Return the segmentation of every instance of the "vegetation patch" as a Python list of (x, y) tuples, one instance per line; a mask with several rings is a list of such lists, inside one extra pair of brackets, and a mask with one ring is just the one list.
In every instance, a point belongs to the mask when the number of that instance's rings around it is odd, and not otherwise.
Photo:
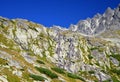
[(7, 60), (0, 58), (0, 65), (7, 65)]
[(36, 61), (40, 64), (45, 64), (43, 61), (39, 60)]
[(94, 63), (98, 66), (100, 66), (99, 62)]
[(90, 59), (93, 59), (93, 56), (92, 55), (88, 55), (89, 60)]
[(119, 62), (120, 60), (120, 54), (112, 54), (114, 55), (109, 55), (114, 58), (116, 58)]
[(60, 73), (61, 74), (65, 74), (64, 69), (56, 67), (54, 68), (50, 68), (56, 72)]
[(90, 48), (90, 50), (97, 50), (99, 48), (95, 47), (91, 47), (93, 48)]
[(112, 77), (113, 82), (120, 82), (116, 77)]
[(46, 78), (43, 77), (38, 75), (30, 74), (29, 76), (35, 80), (38, 81), (44, 81)]
[(23, 67), (23, 68), (19, 70), (22, 71), (22, 78), (26, 80), (25, 81), (29, 82), (33, 82), (33, 79), (30, 78), (30, 74), (27, 69), (27, 67)]
[(92, 70), (87, 72), (91, 73), (89, 74), (94, 74), (96, 72)]
[(29, 26), (29, 28), (37, 32), (38, 32), (36, 28), (34, 27)]
[(40, 67), (36, 67), (37, 70), (41, 73), (45, 74), (51, 78), (54, 79), (54, 78), (58, 78), (58, 76), (54, 73), (52, 72), (48, 69)]
[(4, 26), (2, 25), (0, 25), (0, 28), (4, 28)]
[(74, 79), (79, 79), (85, 82), (85, 80), (79, 76), (75, 74), (69, 73), (67, 73), (67, 76)]
[(99, 48), (98, 50), (99, 52), (103, 52), (104, 50), (104, 48)]
[(109, 79), (104, 81), (102, 82), (111, 82), (111, 80)]
[[(7, 38), (2, 34), (0, 34), (0, 43), (1, 43), (11, 49), (13, 49), (14, 44), (15, 45), (13, 41)], [(0, 44), (0, 46), (1, 46), (1, 45)]]
[(11, 73), (13, 72), (8, 70), (10, 69), (4, 68), (6, 69), (2, 70), (2, 73), (5, 75), (7, 75), (7, 78), (8, 82), (21, 82), (19, 77)]
[(114, 73), (117, 73), (115, 74), (120, 75), (120, 70), (114, 69), (110, 70)]
[(64, 82), (58, 79), (52, 79), (52, 81), (50, 82)]

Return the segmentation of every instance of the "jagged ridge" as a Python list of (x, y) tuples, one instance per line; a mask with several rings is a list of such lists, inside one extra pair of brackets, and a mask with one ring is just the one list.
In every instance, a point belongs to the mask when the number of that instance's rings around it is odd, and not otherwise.
[[(120, 73), (119, 75), (120, 69), (120, 58), (119, 60), (120, 52), (120, 24), (120, 16), (119, 5), (117, 8), (113, 10), (109, 8), (106, 11), (103, 15), (98, 14), (93, 17), (92, 19), (88, 19), (83, 21), (80, 21), (77, 25), (73, 25), (68, 29), (64, 29), (58, 26), (54, 26), (50, 28), (46, 28), (45, 26), (26, 20), (20, 19), (8, 19), (1, 17), (0, 18), (0, 81), (11, 82), (24, 82), (28, 81), (29, 82), (33, 82), (32, 78), (39, 77), (42, 80), (48, 81), (57, 82), (63, 81), (67, 82), (96, 81), (120, 81)], [(58, 75), (56, 77), (54, 80), (49, 74), (48, 75), (45, 71), (49, 71), (49, 70)], [(59, 70), (63, 70), (64, 68), (64, 73), (62, 74), (57, 73), (55, 70), (51, 70), (55, 67), (63, 68), (61, 69), (56, 69)], [(37, 70), (36, 67), (39, 68), (39, 67), (43, 70)], [(12, 76), (13, 77), (17, 78), (11, 80)], [(41, 60), (42, 64), (38, 64)], [(36, 75), (41, 75), (42, 77), (38, 76)], [(38, 80), (38, 78), (34, 79), (34, 80)], [(77, 75), (70, 74), (73, 73)], [(46, 70), (44, 69), (42, 68), (46, 68)], [(97, 33), (97, 36), (93, 36), (96, 35)], [(40, 61), (38, 62), (39, 59)], [(73, 78), (75, 79), (70, 79)]]

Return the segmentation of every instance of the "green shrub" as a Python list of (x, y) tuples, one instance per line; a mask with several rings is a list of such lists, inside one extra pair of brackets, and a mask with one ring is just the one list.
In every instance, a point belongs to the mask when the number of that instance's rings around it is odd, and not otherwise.
[(0, 25), (0, 28), (4, 28), (4, 26), (2, 25)]
[(111, 80), (109, 79), (104, 81), (102, 82), (111, 82)]
[(99, 82), (96, 80), (94, 80), (94, 82)]
[(65, 74), (64, 69), (63, 69), (56, 67), (54, 68), (50, 68), (53, 70), (61, 74)]
[(116, 77), (112, 77), (113, 82), (120, 82)]
[(98, 66), (100, 66), (99, 62), (94, 63)]
[(117, 73), (115, 74), (120, 75), (120, 70), (114, 69), (110, 70), (114, 73)]
[(39, 60), (36, 61), (41, 64), (45, 64), (43, 61)]
[(30, 26), (29, 26), (29, 28), (37, 32), (39, 31), (34, 27)]
[(88, 55), (88, 58), (91, 59), (94, 57), (92, 55)]
[(90, 50), (97, 50), (99, 48), (95, 47), (91, 47), (93, 48), (90, 48)]
[(96, 72), (94, 71), (87, 71), (91, 74), (94, 74)]
[(58, 77), (55, 73), (52, 72), (48, 69), (40, 67), (36, 67), (37, 70), (42, 73), (47, 75), (48, 76), (53, 79), (55, 78), (59, 78)]
[(67, 73), (67, 76), (74, 79), (79, 79), (83, 81), (86, 81), (84, 79), (76, 75), (71, 73)]
[(120, 54), (112, 54), (114, 55), (109, 55), (114, 58), (116, 58), (119, 62), (120, 60)]
[(32, 74), (28, 75), (35, 80), (38, 81), (43, 81), (47, 78), (44, 78), (44, 77)]

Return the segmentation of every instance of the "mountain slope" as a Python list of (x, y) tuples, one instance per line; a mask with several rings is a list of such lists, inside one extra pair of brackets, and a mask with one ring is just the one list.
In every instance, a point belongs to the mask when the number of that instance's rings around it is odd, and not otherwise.
[(96, 15), (91, 19), (84, 20), (79, 22), (75, 25), (71, 25), (70, 29), (65, 29), (59, 26), (54, 26), (50, 28), (46, 28), (45, 26), (26, 20), (22, 19), (9, 19), (1, 17), (0, 18), (0, 81), (5, 82), (31, 82), (35, 81), (56, 82), (86, 82), (84, 81), (91, 82), (119, 82), (120, 80), (120, 25), (120, 7), (118, 6), (117, 8), (113, 10), (109, 8), (106, 11), (103, 15), (98, 14)]

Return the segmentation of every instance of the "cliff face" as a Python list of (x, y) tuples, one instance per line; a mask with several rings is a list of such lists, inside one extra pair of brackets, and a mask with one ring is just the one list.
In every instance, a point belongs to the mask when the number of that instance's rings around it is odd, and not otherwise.
[[(1, 17), (0, 18), (0, 81), (7, 82), (32, 82), (36, 80), (37, 76), (41, 76), (43, 77), (45, 82), (79, 82), (85, 81), (90, 82), (98, 81), (119, 82), (120, 80), (120, 6), (117, 7), (117, 8), (113, 10), (110, 8), (107, 9), (103, 15), (98, 14), (93, 17), (93, 18), (80, 21), (75, 25), (71, 25), (69, 29), (66, 29), (59, 26), (54, 26), (50, 28), (46, 28), (45, 26), (26, 20), (20, 19), (9, 19)], [(45, 73), (47, 72), (41, 72), (39, 68), (43, 68), (48, 69), (52, 72), (58, 75), (59, 76), (54, 79)], [(64, 71), (64, 73), (62, 73), (55, 71), (54, 67), (58, 70)], [(36, 77), (34, 76), (37, 75)]]

